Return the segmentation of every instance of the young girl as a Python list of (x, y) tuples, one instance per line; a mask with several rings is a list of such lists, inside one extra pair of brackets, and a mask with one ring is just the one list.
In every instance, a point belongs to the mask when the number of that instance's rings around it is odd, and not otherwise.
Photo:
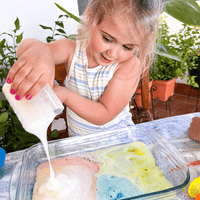
[[(66, 39), (61, 39), (49, 44), (45, 44), (35, 39), (27, 39), (21, 42), (18, 48), (17, 53), (18, 61), (14, 64), (9, 73), (7, 79), (7, 83), (12, 83), (10, 92), (15, 95), (16, 100), (21, 100), (24, 96), (28, 101), (35, 96), (48, 82), (54, 90), (58, 97), (67, 107), (67, 116), (69, 131), (69, 135), (76, 135), (85, 134), (125, 127), (133, 124), (129, 110), (128, 104), (137, 87), (141, 73), (150, 65), (156, 36), (158, 19), (163, 5), (163, 0), (92, 0), (86, 10), (84, 22), (78, 32), (77, 42)], [(66, 87), (53, 86), (55, 69), (56, 64), (65, 64), (67, 74), (66, 81)]]

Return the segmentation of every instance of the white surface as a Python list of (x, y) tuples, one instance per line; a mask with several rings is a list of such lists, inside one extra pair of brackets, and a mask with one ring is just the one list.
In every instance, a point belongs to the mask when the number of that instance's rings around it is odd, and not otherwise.
[[(46, 43), (46, 37), (52, 32), (48, 30), (44, 30), (38, 25), (41, 24), (47, 26), (54, 27), (54, 22), (57, 20), (58, 16), (65, 13), (59, 9), (57, 7), (54, 3), (55, 2), (63, 7), (68, 11), (79, 17), (78, 10), (78, 5), (76, 0), (55, 0), (57, 1), (51, 0), (7, 0), (1, 2), (1, 7), (0, 18), (1, 20), (0, 33), (5, 32), (11, 33), (14, 28), (14, 22), (18, 16), (21, 26), (21, 31), (24, 32), (24, 38), (35, 38), (40, 40)], [(65, 29), (68, 35), (76, 33), (76, 27), (78, 23), (71, 19), (67, 19), (63, 18), (63, 22), (65, 23)]]
[(67, 128), (66, 127), (65, 122), (63, 118), (59, 118), (61, 119), (54, 120), (52, 124), (51, 130), (57, 129), (59, 132), (59, 130), (63, 130)]

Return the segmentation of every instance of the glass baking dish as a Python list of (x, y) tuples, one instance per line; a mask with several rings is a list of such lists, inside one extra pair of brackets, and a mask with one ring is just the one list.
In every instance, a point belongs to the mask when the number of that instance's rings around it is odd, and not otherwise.
[[(68, 156), (75, 156), (81, 153), (92, 152), (100, 149), (104, 149), (113, 146), (121, 145), (136, 141), (144, 143), (153, 156), (156, 164), (162, 171), (165, 178), (170, 181), (173, 187), (163, 190), (131, 197), (125, 200), (134, 199), (177, 199), (178, 192), (180, 194), (189, 181), (190, 177), (189, 170), (183, 158), (179, 156), (179, 153), (177, 149), (163, 137), (162, 137), (157, 133), (146, 130), (145, 132), (141, 132), (136, 126), (131, 126), (129, 127), (115, 130), (96, 133), (89, 135), (73, 137), (59, 140), (49, 141), (49, 151), (51, 160), (52, 160)], [(11, 179), (9, 192), (11, 200), (31, 200), (32, 198), (34, 185), (36, 180), (36, 175), (37, 167), (43, 163), (48, 161), (42, 144), (39, 143), (26, 150), (22, 158), (22, 162), (18, 163), (13, 172)]]

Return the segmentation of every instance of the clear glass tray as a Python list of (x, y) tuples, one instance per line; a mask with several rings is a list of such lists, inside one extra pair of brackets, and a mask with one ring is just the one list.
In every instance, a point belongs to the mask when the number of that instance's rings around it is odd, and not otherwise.
[[(134, 199), (162, 199), (166, 198), (171, 199), (176, 199), (176, 195), (181, 192), (190, 180), (189, 170), (183, 158), (178, 155), (180, 155), (177, 149), (163, 137), (162, 137), (157, 133), (153, 133), (148, 130), (142, 133), (138, 131), (137, 126), (129, 126), (131, 127), (110, 131), (102, 132), (84, 136), (80, 136), (52, 141), (49, 142), (49, 149), (51, 160), (82, 153), (87, 152), (92, 152), (97, 150), (125, 144), (136, 141), (140, 141), (146, 145), (153, 156), (156, 164), (163, 172), (165, 178), (172, 183), (173, 187), (168, 189), (127, 198), (125, 200)], [(17, 165), (13, 172), (10, 184), (10, 200), (32, 200), (33, 189), (36, 179), (36, 175), (37, 167), (42, 163), (47, 162), (47, 158), (42, 144), (40, 143), (33, 146), (26, 150), (22, 158), (22, 162)]]

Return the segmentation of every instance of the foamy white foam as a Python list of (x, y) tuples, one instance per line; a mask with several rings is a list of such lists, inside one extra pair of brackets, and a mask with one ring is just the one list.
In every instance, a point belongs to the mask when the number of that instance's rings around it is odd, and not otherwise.
[(92, 200), (96, 199), (96, 185), (94, 176), (87, 167), (86, 167), (78, 165), (74, 166), (66, 166), (61, 168), (61, 173), (59, 173), (56, 177), (56, 178), (62, 186), (57, 188), (56, 189), (49, 184), (49, 180), (40, 186), (37, 193), (35, 194), (34, 195), (34, 199), (47, 200), (88, 200)]

